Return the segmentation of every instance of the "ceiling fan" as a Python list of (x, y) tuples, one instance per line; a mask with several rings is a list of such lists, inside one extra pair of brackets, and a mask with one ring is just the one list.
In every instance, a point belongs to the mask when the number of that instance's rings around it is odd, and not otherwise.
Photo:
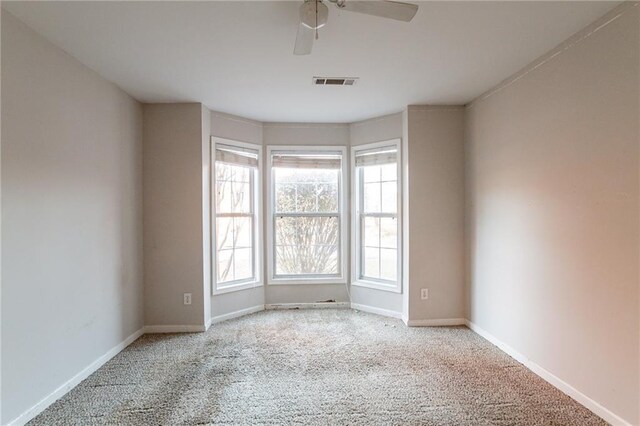
[[(305, 0), (300, 9), (300, 20), (294, 50), (294, 55), (307, 55), (311, 53), (313, 44), (314, 36), (317, 38), (317, 30), (325, 25), (328, 19), (328, 9), (322, 0)], [(372, 1), (344, 0), (326, 0), (335, 4), (339, 9), (403, 21), (408, 23), (414, 17), (418, 9), (418, 5), (393, 1), (376, 0)]]

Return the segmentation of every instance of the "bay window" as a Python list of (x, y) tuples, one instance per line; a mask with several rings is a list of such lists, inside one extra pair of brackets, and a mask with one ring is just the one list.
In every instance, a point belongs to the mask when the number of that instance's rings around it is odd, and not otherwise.
[(345, 282), (344, 263), (343, 256), (345, 251), (343, 233), (345, 228), (343, 191), (345, 149), (338, 147), (309, 148), (301, 147), (269, 147), (270, 202), (269, 207), (270, 224), (269, 229), (269, 273), (270, 283), (292, 284)]
[(261, 147), (255, 145), (217, 138), (212, 138), (213, 180), (212, 184), (213, 230), (213, 247), (215, 278), (214, 292), (221, 293), (260, 285), (260, 233), (260, 195), (260, 157)]
[(394, 140), (359, 146), (352, 149), (353, 189), (353, 220), (352, 224), (353, 246), (353, 284), (368, 287), (397, 292), (401, 292), (401, 229), (399, 212), (400, 202), (400, 171), (399, 140)]

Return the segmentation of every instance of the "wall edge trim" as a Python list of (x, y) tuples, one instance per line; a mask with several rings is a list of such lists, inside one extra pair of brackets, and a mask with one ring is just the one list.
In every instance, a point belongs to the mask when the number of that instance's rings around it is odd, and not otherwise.
[(317, 302), (315, 303), (277, 303), (265, 304), (265, 310), (276, 310), (299, 309), (337, 309), (350, 308), (350, 302)]
[(263, 128), (294, 128), (301, 129), (299, 128), (312, 129), (321, 129), (334, 128), (349, 129), (350, 123), (306, 123), (302, 122), (298, 123), (276, 122), (263, 122)]
[(457, 111), (465, 109), (465, 105), (440, 105), (419, 104), (407, 105), (407, 112), (418, 111)]
[(206, 324), (202, 325), (148, 325), (144, 327), (144, 334), (167, 333), (183, 333), (204, 332), (207, 328)]
[[(207, 108), (210, 112), (211, 115), (214, 115), (222, 119), (226, 119), (226, 120), (238, 122), (245, 124), (250, 125), (257, 127), (262, 128), (263, 124), (262, 122), (248, 118), (236, 115), (214, 110)], [(203, 104), (205, 107), (207, 106)]]
[[(345, 302), (332, 302), (328, 303), (288, 303), (259, 305), (210, 318), (206, 323), (213, 324), (266, 310), (293, 309), (315, 309), (319, 308), (332, 309), (349, 308), (379, 315), (403, 320), (409, 326), (444, 326), (465, 325), (472, 331), (480, 336), (523, 365), (532, 372), (612, 425), (631, 426), (632, 424), (600, 404), (525, 356), (493, 335), (469, 320), (459, 318), (420, 320), (408, 320), (397, 312), (361, 304)], [(95, 360), (57, 388), (21, 414), (8, 422), (6, 426), (21, 426), (26, 424), (96, 371), (119, 353), (144, 334), (153, 333), (165, 333), (198, 332), (205, 331), (208, 326), (190, 325), (153, 325), (140, 328)]]
[(559, 44), (527, 64), (522, 68), (501, 81), (496, 85), (482, 93), (478, 96), (466, 104), (467, 108), (472, 108), (476, 105), (513, 84), (539, 67), (542, 66), (565, 51), (572, 48), (624, 14), (634, 7), (638, 7), (640, 3), (631, 1), (624, 1), (585, 27), (570, 36)]
[(228, 320), (238, 318), (247, 315), (265, 310), (265, 305), (256, 305), (251, 307), (231, 312), (226, 314), (220, 315), (210, 318), (209, 322), (212, 325)]
[(51, 405), (66, 394), (123, 350), (144, 334), (144, 327), (143, 326), (93, 361), (53, 391), (15, 418), (7, 423), (7, 426), (20, 426), (24, 425), (41, 413)]
[(386, 317), (398, 319), (402, 319), (402, 313), (400, 312), (390, 310), (362, 304), (356, 303), (351, 303), (350, 306), (352, 310), (360, 311), (364, 312), (378, 315)]
[(455, 326), (466, 325), (466, 320), (463, 318), (446, 318), (442, 319), (429, 319), (417, 320), (407, 319), (406, 324), (410, 327), (428, 327), (451, 326)]
[(601, 418), (614, 426), (632, 426), (632, 423), (617, 415), (555, 375), (542, 367), (499, 339), (470, 320), (466, 320), (466, 326), (471, 330), (513, 358), (535, 374)]
[(386, 114), (381, 116), (377, 116), (366, 119), (353, 122), (349, 123), (350, 126), (356, 127), (380, 121), (388, 120), (397, 115), (399, 115), (403, 113), (403, 109), (394, 113)]

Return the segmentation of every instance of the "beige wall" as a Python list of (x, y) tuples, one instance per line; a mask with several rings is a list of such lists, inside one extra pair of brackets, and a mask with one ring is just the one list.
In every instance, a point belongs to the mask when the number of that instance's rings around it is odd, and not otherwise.
[(2, 266), (2, 416), (1, 423), (5, 424), (26, 411), (143, 326), (142, 237), (142, 107), (129, 96), (88, 69), (29, 29), (3, 10), (1, 27), (2, 83)]
[[(350, 143), (350, 129), (348, 124), (317, 124), (295, 123), (265, 123), (263, 127), (263, 143), (266, 149), (270, 145), (331, 145), (348, 147)], [(334, 300), (338, 302), (347, 302), (349, 299), (346, 284), (311, 284), (307, 285), (266, 285), (265, 303), (269, 304), (290, 303), (310, 303), (328, 300)], [(265, 174), (264, 185), (264, 197), (265, 204), (264, 209), (265, 215), (267, 211), (266, 203), (268, 198), (267, 178)], [(348, 176), (345, 182), (345, 188), (350, 188)], [(344, 234), (347, 239), (350, 234), (348, 228)], [(350, 273), (347, 262), (345, 273)], [(266, 264), (268, 260), (265, 256), (265, 278), (266, 276)], [(266, 175), (267, 168), (263, 168)]]
[[(205, 326), (210, 319), (245, 309), (264, 304), (264, 288), (256, 288), (212, 296), (211, 234), (210, 189), (210, 136), (215, 136), (253, 143), (262, 144), (262, 124), (246, 119), (212, 111), (197, 103), (179, 104), (144, 104), (144, 215), (145, 261), (145, 324), (149, 326)], [(192, 306), (183, 305), (183, 293), (192, 293)]]
[(602, 27), (615, 13), (598, 22), (555, 52), (547, 55), (547, 61), (486, 98), (477, 100), (468, 108), (467, 133), (468, 314), (471, 321), (563, 381), (631, 424), (640, 424), (639, 281), (639, 84), (639, 7), (630, 5), (621, 16)]
[[(405, 284), (406, 316), (409, 321), (464, 318), (464, 150), (463, 146), (464, 118), (464, 108), (460, 107), (409, 106), (406, 113), (405, 146), (404, 150), (408, 175), (408, 191), (405, 195), (405, 209), (409, 207), (404, 221), (409, 228), (404, 241), (408, 246), (407, 266), (405, 270), (408, 280)], [(428, 288), (429, 298), (422, 301), (420, 295), (421, 288)]]
[(263, 128), (263, 141), (265, 146), (272, 145), (322, 145), (349, 146), (350, 142), (350, 124), (330, 123), (264, 123)]
[[(263, 123), (217, 112), (211, 112), (211, 134), (215, 136), (264, 145), (266, 154), (266, 147), (270, 145), (328, 145), (349, 146), (382, 140), (402, 137), (402, 113), (351, 124)], [(215, 317), (265, 304), (280, 303), (308, 303), (326, 300), (348, 301), (348, 295), (344, 284), (332, 284), (330, 285), (285, 285), (269, 286), (212, 296), (212, 316)], [(355, 288), (351, 289), (353, 302), (400, 313), (402, 312), (402, 296), (398, 294), (363, 288)], [(267, 187), (263, 186), (264, 192), (266, 201)], [(266, 175), (262, 181), (266, 186)], [(348, 239), (350, 234), (347, 228), (346, 233)]]
[[(262, 123), (247, 119), (213, 111), (210, 113), (211, 123), (210, 135), (245, 142), (262, 145)], [(265, 295), (265, 289), (262, 287), (256, 287), (229, 293), (219, 294), (211, 296), (211, 315), (213, 318), (255, 307), (264, 305)], [(207, 160), (210, 161), (210, 154), (208, 150), (207, 155)]]
[[(203, 326), (206, 322), (205, 313), (209, 298), (205, 274), (205, 263), (203, 259), (203, 208), (203, 150), (204, 140), (202, 132), (207, 126), (203, 121), (203, 106), (197, 103), (179, 104), (145, 104), (143, 141), (144, 153), (143, 171), (144, 199), (144, 271), (145, 293), (145, 324), (150, 326), (161, 325), (186, 325)], [(183, 293), (192, 293), (192, 305), (183, 305)]]
[(260, 122), (236, 116), (215, 111), (211, 111), (211, 135), (224, 138), (260, 145), (262, 145), (263, 135), (263, 124)]
[(387, 115), (349, 124), (350, 134), (350, 145), (355, 146), (380, 141), (401, 138), (403, 137), (403, 112)]
[[(410, 320), (464, 318), (463, 275), (463, 218), (464, 210), (463, 183), (463, 126), (464, 111), (462, 107), (425, 107), (415, 106), (410, 108), (411, 128), (408, 151), (411, 161), (409, 182), (414, 182), (413, 191), (409, 197), (412, 240), (411, 253), (415, 253), (411, 267), (415, 275), (410, 287), (412, 308)], [(399, 113), (351, 124), (263, 123), (216, 112), (211, 112), (211, 133), (216, 136), (264, 145), (266, 154), (266, 147), (272, 145), (326, 145), (349, 146), (403, 137), (403, 114)], [(326, 300), (349, 301), (345, 284), (315, 285), (275, 285), (212, 296), (212, 317), (218, 316), (263, 304), (294, 303), (310, 303)], [(351, 290), (351, 300), (356, 303), (401, 314), (403, 310), (403, 295), (353, 286)], [(421, 302), (419, 292), (423, 286), (430, 289), (430, 300)], [(264, 199), (266, 204), (268, 190), (264, 176)], [(346, 236), (350, 240), (350, 232), (346, 230)], [(346, 187), (351, 188), (347, 178)]]
[[(397, 113), (350, 124), (350, 142), (351, 146), (355, 146), (380, 141), (403, 138), (403, 113)], [(402, 294), (356, 286), (351, 286), (351, 300), (353, 303), (393, 312), (401, 317), (403, 310), (403, 298)]]

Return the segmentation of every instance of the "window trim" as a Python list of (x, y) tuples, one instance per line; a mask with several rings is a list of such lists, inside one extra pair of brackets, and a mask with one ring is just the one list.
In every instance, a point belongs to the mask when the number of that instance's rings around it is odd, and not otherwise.
[[(402, 216), (402, 207), (403, 195), (401, 138), (387, 140), (354, 146), (351, 149), (351, 205), (352, 209), (351, 220), (351, 285), (396, 293), (402, 293), (403, 261), (402, 239), (403, 235)], [(356, 166), (356, 156), (358, 152), (380, 148), (394, 146), (397, 150), (396, 162), (397, 166), (397, 210), (396, 215), (398, 222), (397, 261), (397, 278), (395, 282), (371, 279), (361, 277), (362, 259), (361, 219), (360, 180)]]
[[(210, 223), (212, 295), (218, 295), (263, 286), (263, 249), (262, 228), (263, 224), (262, 171), (262, 146), (260, 145), (212, 136), (210, 140), (210, 206), (211, 218)], [(217, 271), (217, 256), (216, 223), (217, 214), (216, 209), (216, 183), (215, 176), (216, 148), (217, 144), (253, 150), (258, 153), (258, 166), (252, 175), (253, 197), (252, 201), (253, 209), (253, 236), (254, 278), (232, 281), (228, 284), (218, 288)]]
[[(297, 285), (320, 284), (346, 284), (348, 280), (347, 268), (349, 258), (347, 240), (349, 195), (348, 152), (346, 146), (325, 146), (271, 145), (267, 148), (266, 161), (267, 205), (267, 285)], [(339, 221), (339, 236), (340, 240), (339, 249), (339, 275), (325, 275), (298, 277), (274, 277), (275, 267), (274, 247), (275, 217), (274, 213), (275, 207), (275, 182), (273, 178), (273, 169), (271, 160), (273, 152), (287, 152), (299, 152), (307, 154), (325, 154), (329, 152), (340, 153), (342, 161), (340, 170), (339, 187), (340, 192), (338, 217)]]

